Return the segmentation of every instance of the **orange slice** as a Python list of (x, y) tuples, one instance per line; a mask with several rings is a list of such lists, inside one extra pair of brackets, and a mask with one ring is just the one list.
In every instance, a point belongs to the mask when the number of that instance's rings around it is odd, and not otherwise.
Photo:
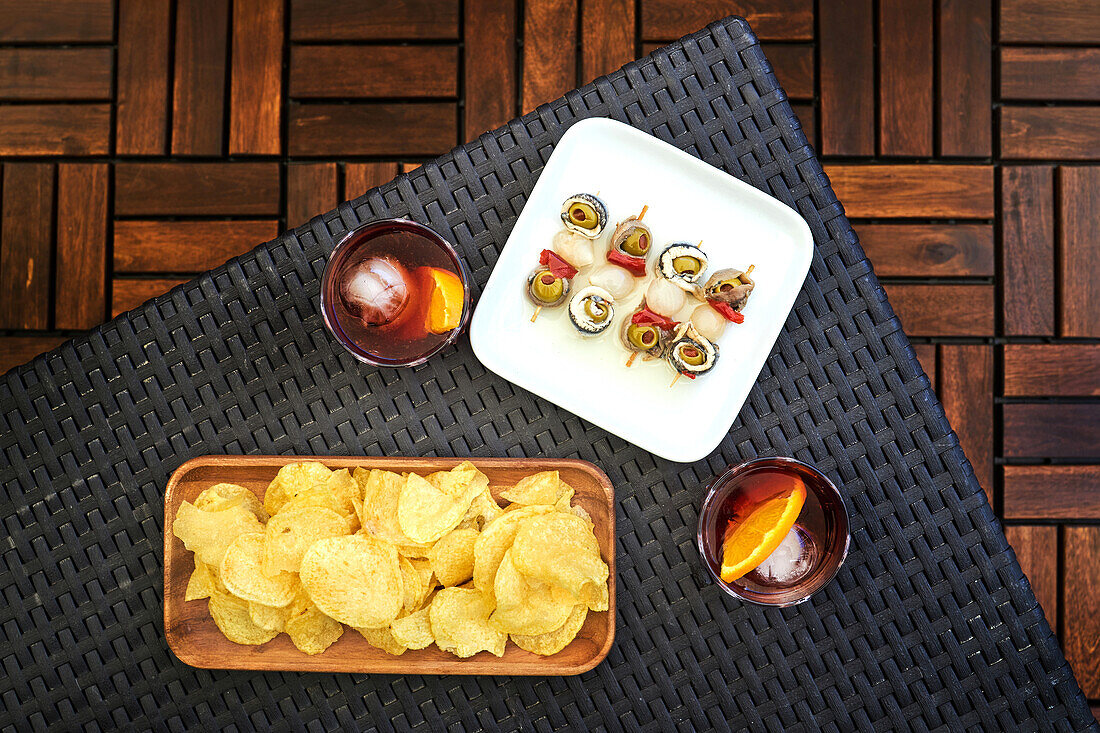
[(776, 550), (797, 520), (806, 498), (806, 487), (800, 479), (794, 477), (794, 483), (789, 491), (761, 503), (746, 518), (727, 533), (723, 546), (721, 577), (726, 582), (735, 581), (755, 568)]
[(431, 291), (426, 322), (427, 329), (433, 333), (440, 334), (446, 333), (458, 327), (461, 319), (465, 298), (465, 292), (461, 281), (457, 275), (449, 271), (428, 266), (428, 281)]

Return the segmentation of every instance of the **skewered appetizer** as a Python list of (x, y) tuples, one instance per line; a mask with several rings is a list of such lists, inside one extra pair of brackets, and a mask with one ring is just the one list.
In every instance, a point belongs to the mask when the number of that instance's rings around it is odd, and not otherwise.
[(711, 370), (715, 366), (718, 356), (718, 345), (703, 336), (690, 321), (681, 324), (674, 333), (666, 350), (666, 359), (679, 376), (686, 376), (692, 379)]
[(746, 271), (741, 271), (734, 268), (730, 268), (717, 271), (708, 279), (703, 289), (705, 298), (712, 307), (728, 320), (737, 323), (744, 323), (744, 317), (741, 313), (755, 284), (749, 276), (754, 268), (751, 264)]
[(612, 235), (607, 257), (608, 262), (622, 267), (636, 277), (644, 277), (646, 273), (646, 258), (649, 252), (653, 237), (650, 230), (642, 221), (649, 206), (644, 206), (637, 217), (631, 217), (619, 223)]
[(688, 293), (699, 299), (703, 299), (703, 290), (700, 283), (708, 265), (708, 258), (699, 246), (683, 242), (671, 244), (662, 252), (658, 259), (657, 273), (663, 278)]
[(593, 195), (585, 193), (579, 193), (567, 198), (562, 207), (561, 218), (567, 230), (581, 235), (589, 239), (595, 239), (599, 237), (606, 227), (608, 219), (606, 206), (600, 199)]
[(578, 292), (570, 302), (568, 310), (570, 319), (575, 328), (584, 336), (597, 336), (608, 329), (614, 318), (614, 297), (601, 287), (589, 285)]
[(579, 193), (568, 197), (563, 204), (560, 216), (566, 228), (555, 234), (550, 249), (543, 249), (540, 255), (540, 264), (528, 277), (525, 294), (535, 307), (531, 322), (536, 320), (542, 308), (558, 307), (567, 301), (572, 285), (572, 280), (580, 270), (592, 264), (594, 259), (592, 241), (600, 236), (607, 226), (607, 212), (605, 204), (595, 196), (587, 193)]
[(624, 323), (620, 331), (620, 337), (624, 346), (631, 354), (625, 366), (630, 367), (638, 354), (643, 354), (645, 359), (658, 358), (662, 356), (666, 345), (672, 332), (679, 324), (672, 319), (654, 312), (643, 303)]

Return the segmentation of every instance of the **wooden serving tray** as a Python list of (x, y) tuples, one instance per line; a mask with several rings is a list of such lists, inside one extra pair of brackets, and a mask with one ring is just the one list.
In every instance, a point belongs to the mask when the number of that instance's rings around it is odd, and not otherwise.
[(340, 640), (321, 654), (311, 656), (298, 651), (285, 633), (261, 646), (238, 645), (223, 637), (208, 613), (206, 600), (184, 602), (186, 586), (194, 567), (193, 556), (171, 532), (172, 521), (182, 501), (193, 501), (202, 490), (218, 482), (236, 483), (253, 490), (262, 501), (267, 486), (284, 464), (302, 461), (318, 461), (333, 469), (360, 467), (426, 473), (453, 468), (465, 458), (403, 458), (211, 455), (193, 459), (180, 466), (172, 475), (166, 488), (164, 534), (164, 627), (169, 646), (180, 660), (194, 667), (216, 669), (414, 674), (573, 675), (592, 669), (606, 657), (614, 639), (616, 594), (614, 493), (609, 479), (597, 466), (582, 460), (537, 458), (469, 458), (489, 479), (494, 495), (531, 473), (555, 469), (576, 491), (573, 501), (590, 513), (602, 556), (609, 566), (609, 612), (590, 612), (577, 638), (557, 655), (541, 656), (524, 651), (509, 641), (504, 656), (499, 658), (485, 651), (463, 660), (432, 645), (424, 650), (409, 650), (400, 656), (392, 656), (368, 644), (360, 634), (347, 626)]

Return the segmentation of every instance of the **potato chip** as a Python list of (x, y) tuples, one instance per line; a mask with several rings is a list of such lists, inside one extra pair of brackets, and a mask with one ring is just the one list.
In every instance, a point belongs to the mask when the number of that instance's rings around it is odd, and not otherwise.
[(562, 626), (552, 631), (537, 635), (521, 635), (513, 634), (509, 637), (518, 646), (528, 652), (546, 656), (556, 654), (565, 648), (577, 635), (583, 626), (588, 612), (587, 606), (578, 603), (574, 608)]
[(285, 629), (295, 647), (309, 655), (315, 655), (323, 652), (340, 638), (344, 631), (343, 625), (319, 611), (316, 607), (311, 605), (300, 613), (294, 615), (286, 621)]
[(359, 632), (369, 644), (390, 654), (396, 656), (400, 656), (407, 650), (406, 646), (397, 641), (392, 632), (391, 628), (388, 626), (380, 628), (356, 628), (355, 630)]
[(558, 499), (555, 503), (555, 508), (559, 511), (570, 511), (571, 507), (571, 502), (575, 494), (575, 490), (568, 484), (564, 481), (560, 482)]
[(281, 632), (285, 631), (286, 622), (291, 617), (294, 604), (289, 604), (283, 607), (275, 607), (248, 601), (248, 607), (249, 615), (253, 623), (259, 627), (270, 631)]
[(283, 503), (278, 513), (282, 513), (294, 509), (314, 506), (326, 508), (340, 515), (347, 521), (349, 533), (356, 531), (358, 527), (358, 519), (353, 510), (349, 511), (345, 506), (343, 501), (326, 488), (323, 484), (317, 484), (312, 488), (297, 495), (293, 498)]
[(495, 577), (494, 592), (496, 607), (489, 619), (489, 625), (496, 630), (509, 634), (538, 635), (555, 630), (563, 624), (577, 603), (567, 591), (545, 582), (524, 576), (516, 569), (512, 559), (514, 549), (509, 549), (504, 555)]
[(209, 597), (208, 606), (211, 617), (226, 638), (232, 642), (245, 645), (262, 645), (276, 636), (278, 632), (264, 629), (256, 625), (250, 618), (247, 601), (226, 593), (216, 591)]
[(425, 648), (434, 642), (430, 620), (430, 607), (425, 607), (415, 612), (401, 617), (392, 622), (390, 629), (393, 638), (396, 643), (409, 649), (417, 650)]
[(220, 579), (230, 593), (246, 601), (252, 601), (265, 605), (279, 607), (288, 605), (297, 595), (299, 587), (297, 574), (287, 572), (280, 572), (273, 576), (268, 576), (261, 572), (265, 540), (265, 535), (261, 531), (239, 535), (225, 552), (219, 570)]
[(336, 620), (354, 627), (374, 628), (388, 625), (401, 610), (404, 590), (398, 554), (392, 544), (360, 534), (318, 540), (306, 552), (301, 562), (300, 579), (310, 598), (321, 611)]
[(435, 642), (440, 649), (451, 652), (460, 657), (469, 657), (481, 651), (488, 651), (498, 657), (503, 656), (507, 639), (506, 635), (488, 626), (488, 618), (494, 607), (490, 598), (475, 588), (444, 588), (436, 593), (429, 608), (429, 615), (432, 632)]
[(236, 506), (241, 506), (255, 514), (261, 522), (266, 522), (269, 517), (255, 493), (245, 487), (230, 483), (218, 483), (202, 491), (193, 503), (196, 507), (205, 511), (218, 511)]
[(459, 528), (474, 528), (480, 531), (487, 524), (501, 515), (503, 511), (492, 495), (490, 487), (477, 495), (472, 502)]
[(522, 505), (554, 505), (562, 494), (562, 483), (559, 477), (559, 472), (555, 470), (541, 472), (524, 477), (512, 488), (502, 492), (501, 497), (510, 502)]
[(197, 559), (212, 567), (218, 567), (227, 548), (239, 535), (251, 532), (263, 532), (263, 526), (252, 512), (240, 506), (231, 507), (227, 509), (213, 512), (204, 511), (185, 501), (178, 510), (172, 528), (173, 534), (182, 541), (187, 549), (195, 553)]
[(292, 497), (298, 495), (317, 484), (325, 482), (333, 472), (319, 462), (300, 462), (285, 465), (278, 472), (275, 478), (268, 487), (265, 494), (263, 507), (272, 516)]
[(435, 576), (443, 586), (457, 586), (472, 578), (474, 563), (474, 546), (479, 533), (472, 529), (456, 529), (438, 540), (429, 551), (428, 558)]
[(467, 505), (478, 495), (488, 488), (488, 477), (467, 460), (459, 464), (449, 471), (440, 471), (430, 474), (426, 477), (427, 481), (445, 494), (464, 501)]
[(403, 598), (402, 605), (404, 610), (410, 612), (417, 610), (422, 604), (429, 591), (424, 580), (419, 572), (409, 559), (403, 556), (399, 556), (403, 587)]
[(288, 508), (284, 507), (280, 512), (271, 518), (266, 528), (261, 572), (272, 577), (281, 571), (296, 573), (299, 569), (302, 557), (309, 546), (320, 539), (350, 534), (346, 519), (330, 509), (317, 506), (303, 506)]
[(417, 552), (426, 557), (428, 545), (414, 542), (404, 534), (398, 521), (398, 506), (400, 494), (406, 483), (406, 478), (400, 474), (374, 469), (368, 471), (361, 468), (356, 468), (353, 476), (363, 493), (362, 527), (373, 536), (397, 545), (405, 556), (412, 556), (411, 553)]
[(426, 591), (426, 595), (436, 588), (439, 584), (435, 577), (429, 559), (410, 558), (410, 561), (420, 575)]
[(417, 474), (410, 473), (399, 497), (397, 515), (401, 531), (414, 542), (432, 543), (458, 526), (466, 514), (474, 495), (467, 498), (463, 496), (456, 497), (442, 490)]
[(204, 598), (208, 598), (216, 589), (216, 583), (214, 577), (211, 572), (209, 566), (196, 558), (195, 561), (195, 568), (189, 579), (185, 594), (185, 601), (199, 600)]
[[(325, 482), (325, 488), (341, 501), (346, 513), (354, 515), (354, 500), (360, 499), (361, 495), (359, 486), (346, 467), (333, 472)], [(294, 496), (287, 494), (291, 500)]]
[(585, 586), (585, 590), (581, 593), (580, 602), (586, 604), (589, 610), (594, 611), (607, 611), (609, 607), (609, 597), (608, 582), (604, 582)]
[(606, 583), (609, 573), (608, 567), (601, 558), (598, 543), (586, 521), (572, 513), (554, 512), (523, 520), (511, 548), (514, 565), (522, 574), (565, 588), (577, 602), (581, 602), (600, 584)]
[(512, 545), (520, 524), (524, 519), (553, 511), (552, 507), (535, 505), (504, 512), (500, 517), (486, 525), (475, 542), (473, 579), (475, 587), (492, 596), (495, 576), (499, 565), (505, 553)]

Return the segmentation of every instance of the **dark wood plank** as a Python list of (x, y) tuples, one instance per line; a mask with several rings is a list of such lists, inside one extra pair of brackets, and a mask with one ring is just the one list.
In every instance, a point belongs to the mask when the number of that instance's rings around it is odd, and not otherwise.
[(916, 356), (931, 384), (934, 391), (938, 383), (937, 364), (937, 348), (935, 344), (926, 343), (924, 344), (912, 344)]
[(1018, 519), (1100, 519), (1100, 465), (1038, 465), (1034, 466), (1004, 466), (1004, 517)]
[(1100, 337), (1100, 214), (1100, 167), (1063, 167), (1058, 170), (1060, 191), (1059, 212), (1061, 244), (1059, 261), (1061, 306), (1060, 335), (1068, 337)]
[(342, 200), (349, 200), (358, 197), (371, 189), (384, 184), (396, 177), (400, 172), (398, 162), (383, 162), (381, 163), (370, 163), (346, 164)]
[(336, 163), (290, 163), (287, 168), (287, 212), (286, 221), (289, 229), (307, 222), (314, 216), (334, 208), (339, 203), (338, 192), (338, 169)]
[(516, 0), (464, 0), (464, 69), (465, 97), (464, 140), (472, 140), (482, 133), (502, 125), (515, 115), (517, 94), (515, 33), (516, 25)]
[(1000, 11), (1000, 41), (1005, 42), (1063, 43), (1100, 43), (1100, 13), (1097, 13), (1095, 0), (1050, 0), (1040, 3), (1033, 0), (1002, 0)]
[(116, 129), (116, 150), (121, 155), (155, 155), (165, 153), (167, 140), (170, 15), (170, 0), (119, 0), (119, 30)]
[(115, 273), (148, 273), (167, 272), (178, 273), (201, 272), (220, 265), (230, 258), (248, 251), (278, 234), (278, 222), (274, 220), (232, 221), (150, 221), (128, 220), (115, 222), (113, 260)]
[(1054, 245), (1054, 194), (1052, 170), (1045, 167), (1004, 167), (1001, 171), (1001, 213), (1004, 280), (1003, 295), (1003, 315), (1005, 335), (1053, 336), (1055, 324)]
[(291, 39), (295, 41), (402, 39), (454, 39), (458, 37), (458, 15), (459, 3), (434, 0), (386, 0), (382, 2), (348, 3), (343, 0), (291, 0)]
[(933, 25), (932, 0), (896, 0), (879, 4), (879, 106), (880, 153), (885, 156), (930, 156), (932, 152), (932, 115)]
[(939, 344), (939, 372), (938, 393), (949, 421), (958, 436), (961, 445), (989, 499), (993, 502), (993, 385), (994, 375), (992, 346), (980, 344), (973, 345)]
[(0, 336), (0, 375), (15, 367), (30, 361), (35, 357), (53, 349), (67, 341), (69, 337), (51, 336)]
[(1100, 344), (1009, 344), (1004, 346), (1004, 395), (1009, 396), (1100, 396)]
[(837, 196), (844, 206), (848, 217), (864, 217), (991, 218), (995, 215), (993, 167), (986, 165), (829, 165), (825, 168)]
[(436, 155), (447, 151), (457, 143), (457, 107), (454, 103), (418, 102), (396, 104), (392, 103), (337, 105), (322, 104), (290, 105), (289, 149), (290, 155), (330, 157), (353, 155)]
[(9, 163), (3, 165), (2, 206), (0, 210), (0, 294), (0, 329), (49, 329), (49, 311), (53, 234), (52, 221), (55, 165), (42, 163)]
[(279, 215), (280, 173), (278, 163), (255, 162), (243, 163), (151, 163), (118, 163), (115, 169), (115, 214), (121, 216), (192, 215)]
[(803, 130), (809, 142), (816, 150), (820, 150), (820, 141), (817, 134), (816, 117), (815, 107), (813, 103), (800, 103), (796, 102), (791, 105), (794, 113), (799, 120)]
[(61, 164), (58, 169), (57, 236), (57, 255), (55, 309), (55, 327), (63, 329), (83, 329), (93, 327), (104, 320), (106, 308), (105, 289), (107, 268), (106, 249), (109, 169), (106, 163), (88, 164)]
[(996, 274), (993, 225), (977, 224), (857, 224), (855, 228), (865, 251), (871, 259), (878, 274), (882, 276), (950, 277), (955, 276), (976, 276), (989, 277)]
[(0, 48), (0, 99), (9, 100), (76, 99), (85, 100), (111, 99), (112, 53), (108, 48), (17, 48)]
[(871, 156), (875, 151), (875, 115), (873, 6), (871, 0), (836, 0), (821, 4), (819, 9), (820, 45), (820, 75), (822, 150), (825, 155)]
[(1100, 404), (1064, 404), (1039, 403), (1035, 404), (1003, 404), (1003, 436), (1004, 456), (1011, 458), (1055, 458), (1100, 459)]
[[(289, 79), (289, 95), (293, 98), (451, 97), (458, 95), (458, 47), (449, 45), (407, 46), (333, 46), (312, 45), (291, 47)], [(368, 68), (375, 71), (365, 73)]]
[(994, 287), (990, 285), (948, 285), (896, 284), (886, 286), (888, 297), (907, 334), (914, 336), (992, 336), (994, 328)]
[(1100, 527), (1065, 527), (1064, 589), (1064, 620), (1063, 639), (1065, 655), (1084, 694), (1091, 698), (1100, 697), (1100, 637), (1100, 585)]
[(1001, 154), (1004, 159), (1084, 160), (1100, 158), (1100, 107), (1019, 107), (1006, 105), (1001, 108)]
[(522, 112), (527, 113), (538, 105), (555, 99), (574, 87), (577, 81), (576, 47), (577, 41), (577, 0), (527, 0), (524, 4), (524, 22)]
[(633, 0), (607, 0), (599, 3), (581, 3), (581, 81), (586, 83), (602, 75), (610, 73), (635, 57), (635, 4)]
[(176, 12), (174, 69), (175, 73), (172, 124), (172, 153), (178, 155), (220, 155), (223, 151), (223, 118), (226, 75), (226, 54), (229, 13), (228, 5), (220, 0), (177, 0)]
[(112, 292), (111, 305), (112, 317), (116, 317), (143, 304), (147, 300), (160, 295), (170, 290), (177, 285), (187, 282), (185, 278), (113, 278), (112, 283)]
[(0, 42), (49, 42), (53, 43), (74, 42), (97, 42), (108, 43), (113, 40), (113, 15), (114, 3), (110, 0), (51, 0), (47, 5), (38, 0), (0, 0)]
[(709, 23), (731, 14), (745, 17), (759, 38), (766, 40), (813, 40), (813, 0), (696, 0), (690, 3), (679, 0), (643, 0), (641, 4), (641, 16), (642, 34), (645, 39), (670, 41), (700, 29)]
[(814, 96), (814, 49), (812, 44), (763, 44), (764, 51), (772, 65), (774, 73), (790, 99), (811, 100)]
[(1000, 52), (1001, 98), (1013, 100), (1059, 100), (1100, 101), (1100, 48), (1014, 47), (1001, 47)]
[(1058, 528), (1051, 526), (1012, 526), (1005, 529), (1006, 537), (1014, 549), (1022, 569), (1030, 582), (1032, 589), (1044, 612), (1045, 617), (1051, 628), (1057, 632), (1058, 609), (1058, 584), (1057, 571), (1058, 549), (1057, 538)]
[(281, 121), (284, 12), (284, 0), (233, 0), (233, 30), (230, 84), (230, 113), (229, 154), (278, 154), (281, 148), (280, 127)]
[(109, 153), (110, 133), (110, 104), (60, 104), (38, 105), (0, 105), (0, 155), (59, 155), (72, 156), (105, 155)]
[(938, 68), (939, 90), (939, 143), (941, 156), (987, 157), (991, 152), (992, 61), (991, 56), (992, 20), (991, 0), (939, 0), (939, 61)]

